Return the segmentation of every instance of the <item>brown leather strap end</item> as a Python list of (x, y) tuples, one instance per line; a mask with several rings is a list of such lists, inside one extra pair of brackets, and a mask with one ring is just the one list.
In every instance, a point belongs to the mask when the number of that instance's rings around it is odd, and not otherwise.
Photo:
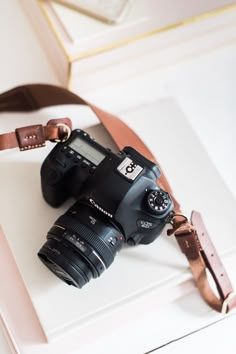
[(19, 147), (21, 151), (37, 148), (45, 146), (47, 140), (55, 142), (64, 142), (70, 137), (72, 126), (71, 120), (68, 118), (59, 118), (50, 120), (45, 127), (41, 125), (35, 125), (18, 128), (13, 132), (0, 135), (0, 150), (9, 149)]
[[(175, 230), (175, 237), (182, 251), (186, 256), (189, 262), (192, 273), (197, 286), (202, 296), (208, 305), (218, 312), (226, 313), (236, 307), (236, 295), (233, 290), (230, 280), (217, 252), (207, 231), (200, 213), (193, 211), (191, 217), (191, 223), (187, 222)], [(210, 284), (207, 272), (205, 271), (208, 269), (215, 283), (218, 296), (215, 293)]]

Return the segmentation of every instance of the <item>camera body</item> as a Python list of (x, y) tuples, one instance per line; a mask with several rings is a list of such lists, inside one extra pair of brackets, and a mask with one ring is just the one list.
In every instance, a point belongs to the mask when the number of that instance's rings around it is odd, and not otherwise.
[(45, 159), (41, 168), (41, 182), (43, 195), (48, 204), (54, 207), (58, 207), (70, 197), (74, 197), (76, 201), (65, 214), (58, 218), (48, 233), (46, 242), (38, 253), (39, 257), (48, 268), (68, 284), (81, 287), (91, 279), (100, 276), (103, 271), (111, 265), (116, 254), (125, 242), (129, 245), (148, 244), (156, 239), (172, 216), (173, 212), (173, 202), (168, 193), (161, 189), (156, 183), (160, 175), (160, 170), (156, 165), (131, 147), (125, 147), (122, 151), (115, 153), (99, 144), (84, 131), (78, 129), (73, 131), (70, 138), (66, 142), (58, 143)]
[(160, 171), (157, 166), (131, 147), (126, 147), (116, 154), (100, 145), (84, 131), (78, 129), (73, 131), (71, 137), (67, 142), (58, 144), (51, 152), (45, 160), (41, 169), (42, 192), (45, 199), (52, 207), (60, 206), (69, 197), (75, 197), (80, 203), (90, 205), (115, 223), (121, 231), (127, 243), (131, 245), (151, 243), (160, 233), (168, 220), (173, 209), (173, 203), (169, 195), (157, 186), (156, 181), (160, 176)]

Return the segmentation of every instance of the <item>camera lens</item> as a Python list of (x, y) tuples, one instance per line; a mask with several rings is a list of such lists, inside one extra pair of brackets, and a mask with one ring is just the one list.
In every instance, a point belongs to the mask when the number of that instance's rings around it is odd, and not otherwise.
[(121, 249), (124, 239), (121, 233), (109, 218), (104, 216), (94, 208), (90, 206), (81, 204), (78, 202), (58, 219), (48, 233), (46, 242), (40, 250), (38, 255), (42, 262), (56, 275), (68, 284), (77, 287), (82, 288), (90, 279), (99, 277), (105, 269), (109, 267), (113, 261), (117, 252)]

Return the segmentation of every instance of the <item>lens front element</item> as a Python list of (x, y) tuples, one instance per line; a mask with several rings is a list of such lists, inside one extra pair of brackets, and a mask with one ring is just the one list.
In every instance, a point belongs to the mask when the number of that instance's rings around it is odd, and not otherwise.
[(83, 205), (75, 204), (69, 211), (58, 219), (48, 233), (46, 242), (38, 253), (39, 257), (46, 266), (56, 275), (68, 284), (81, 288), (92, 278), (97, 278), (104, 270), (110, 266), (114, 259), (117, 252), (120, 250), (124, 240), (119, 230), (92, 207)]

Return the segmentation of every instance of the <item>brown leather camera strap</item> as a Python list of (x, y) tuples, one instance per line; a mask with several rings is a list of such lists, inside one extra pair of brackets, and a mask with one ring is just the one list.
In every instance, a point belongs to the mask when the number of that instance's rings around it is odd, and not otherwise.
[[(226, 313), (236, 306), (236, 295), (233, 290), (231, 283), (204, 225), (201, 215), (197, 211), (192, 211), (191, 222), (181, 212), (180, 206), (174, 197), (172, 191), (163, 172), (161, 177), (158, 181), (158, 185), (169, 193), (174, 200), (175, 214), (171, 222), (173, 228), (167, 231), (169, 235), (174, 234), (182, 252), (184, 253), (188, 260), (197, 286), (202, 296), (208, 304), (210, 306), (217, 311)], [(19, 86), (0, 95), (0, 111), (5, 112), (31, 111), (54, 105), (75, 104), (87, 105), (92, 109), (111, 136), (119, 149), (123, 149), (124, 146), (129, 145), (135, 148), (146, 157), (160, 166), (150, 151), (134, 131), (117, 117), (104, 111), (69, 91), (63, 88), (50, 85), (36, 84)], [(66, 140), (70, 136), (71, 123), (68, 118), (50, 120), (46, 126), (38, 125), (34, 125), (16, 129), (15, 132), (0, 134), (0, 150), (9, 149), (19, 147), (22, 151), (44, 146), (46, 140), (57, 142)], [(207, 275), (207, 269), (209, 270), (215, 283), (218, 295), (215, 294), (210, 285)]]

